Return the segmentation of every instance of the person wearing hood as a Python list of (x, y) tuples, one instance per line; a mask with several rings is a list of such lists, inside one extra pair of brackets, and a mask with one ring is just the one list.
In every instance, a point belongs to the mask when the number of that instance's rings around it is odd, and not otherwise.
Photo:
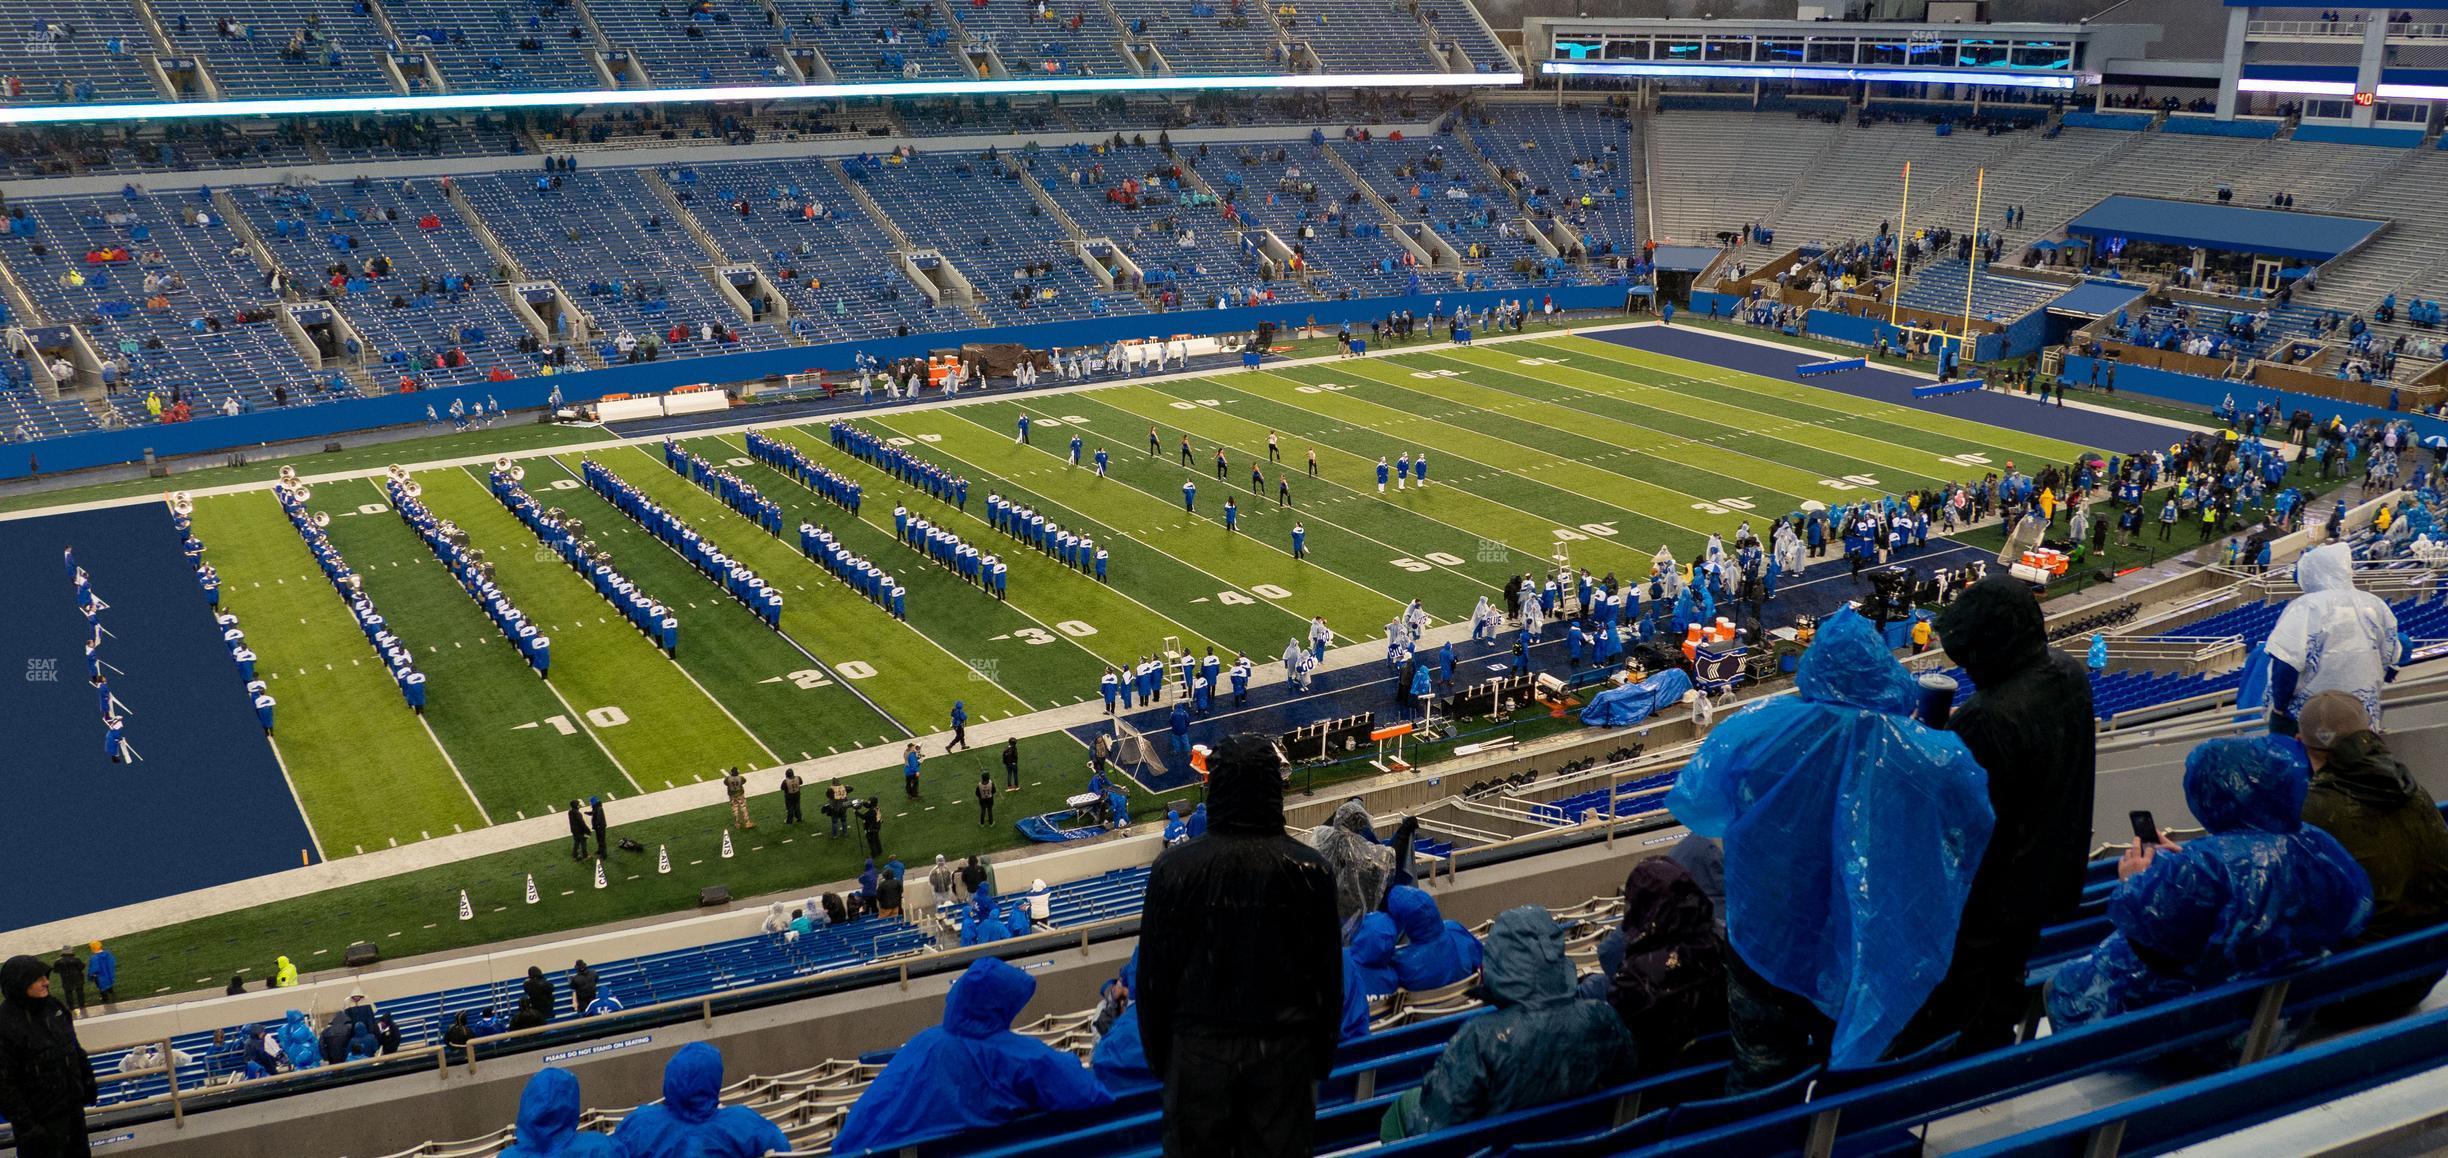
[(928, 878), (933, 904), (938, 905), (958, 899), (958, 873), (943, 854), (936, 854)]
[(1379, 908), (1386, 894), (1388, 877), (1393, 864), (1393, 852), (1377, 840), (1366, 805), (1356, 798), (1340, 804), (1327, 823), (1310, 830), (1309, 841), (1333, 870), (1336, 880), (1338, 920), (1347, 924)]
[(594, 856), (599, 859), (606, 857), (608, 853), (608, 826), (603, 802), (601, 796), (590, 796), (588, 801), (589, 805), (589, 825), (594, 843)]
[(1414, 886), (1400, 886), (1388, 893), (1385, 910), (1403, 939), (1393, 956), (1398, 982), (1404, 991), (1418, 993), (1453, 984), (1469, 977), (1481, 964), (1482, 948), (1477, 939), (1457, 922), (1443, 920), (1434, 899)]
[(299, 976), (298, 968), (284, 955), (276, 957), (276, 968), (272, 983), (272, 988), (284, 988), (297, 986)]
[(243, 1078), (250, 1079), (271, 1076), (279, 1071), (280, 1061), (267, 1047), (268, 1034), (259, 1025), (249, 1024), (240, 1031), (242, 1042)]
[(99, 940), (90, 942), (88, 948), (87, 969), (88, 979), (95, 992), (97, 1000), (106, 1005), (116, 1004), (116, 954), (106, 948)]
[(353, 1061), (376, 1057), (381, 1051), (381, 1044), (371, 1025), (351, 1021), (348, 1025), (350, 1031), (345, 1044), (345, 1059)]
[(19, 1158), (82, 1158), (89, 1153), (84, 1108), (95, 1100), (97, 1090), (89, 1057), (80, 1044), (68, 1009), (51, 994), (48, 966), (36, 957), (19, 955), (0, 963), (0, 1118), (9, 1122)]
[(1394, 1141), (1501, 1114), (1571, 1098), (1625, 1081), (1635, 1071), (1635, 1041), (1607, 1005), (1577, 997), (1573, 967), (1565, 956), (1564, 933), (1546, 908), (1524, 905), (1498, 915), (1490, 932), (1480, 987), (1493, 1010), (1470, 1020), (1457, 1031), (1424, 1081), (1388, 1108), (1381, 1127), (1381, 1141)]
[(1395, 955), (1399, 934), (1391, 917), (1381, 911), (1367, 913), (1356, 923), (1347, 945), (1347, 959), (1351, 968), (1356, 972), (1364, 997), (1372, 999), (1388, 996), (1401, 989), (1395, 965)]
[(348, 1059), (355, 1026), (341, 1011), (335, 1011), (328, 1019), (318, 1037), (318, 1048), (323, 1059), (335, 1063)]
[(1701, 745), (1667, 797), (1667, 806), (1691, 831), (1723, 841), (1728, 909), (1728, 1015), (1734, 1053), (1729, 1094), (1770, 1086), (1820, 1061), (1855, 1067), (1879, 1060), (1945, 974), (1964, 904), (1993, 825), (1982, 770), (1959, 738), (1913, 720), (1919, 689), (1865, 617), (1844, 608), (1825, 619), (1797, 668), (1797, 695), (1767, 699), (1731, 717)]
[(539, 967), (530, 966), (522, 983), (522, 1001), (525, 1006), (535, 1011), (544, 1020), (549, 1020), (556, 1005), (554, 988)]
[(453, 1021), (445, 1030), (443, 1036), (446, 1058), (452, 1064), (462, 1064), (468, 1061), (472, 1055), (469, 1045), (475, 1034), (467, 1012), (463, 1010), (455, 1015)]
[(2351, 942), (2372, 915), (2372, 882), (2343, 846), (2326, 832), (2302, 822), (2310, 772), (2298, 745), (2282, 736), (2207, 740), (2187, 754), (2184, 783), (2187, 806), (2208, 834), (2179, 846), (2135, 842), (2117, 866), (2121, 882), (2107, 904), (2112, 931), (2091, 954), (2070, 962), (2051, 979), (2046, 994), (2051, 1025), (2059, 1032), (2238, 979), (2267, 976)]
[(1693, 833), (1688, 833), (1667, 851), (1667, 857), (1683, 868), (1712, 906), (1714, 927), (1721, 939), (1725, 929), (1725, 874), (1723, 850), (1719, 841)]
[(1688, 871), (1670, 856), (1642, 860), (1625, 880), (1621, 958), (1608, 973), (1606, 997), (1633, 1038), (1642, 1067), (1652, 1073), (1668, 1070), (1695, 1038), (1725, 1027), (1725, 949), (1714, 906)]
[(398, 1052), (402, 1044), (402, 1032), (388, 1011), (377, 1015), (373, 1029), (379, 1048), (379, 1054), (387, 1056)]
[(920, 1032), (902, 1047), (851, 1108), (831, 1149), (842, 1154), (894, 1150), (924, 1139), (995, 1127), (1035, 1113), (1081, 1111), (1108, 1105), (1113, 1099), (1076, 1057), (1012, 1030), (1010, 1025), (1036, 991), (1036, 980), (1026, 972), (996, 957), (974, 961), (949, 990), (942, 1025)]
[(516, 1143), (502, 1152), (499, 1158), (626, 1158), (632, 1151), (609, 1135), (578, 1129), (582, 1111), (579, 1083), (569, 1071), (556, 1067), (546, 1067), (533, 1076), (523, 1089), (516, 1121)]
[(305, 1013), (298, 1010), (288, 1010), (277, 1035), (282, 1057), (293, 1069), (302, 1070), (315, 1068), (323, 1063), (319, 1040)]
[(1994, 575), (1965, 590), (1937, 621), (1946, 652), (1970, 677), (1976, 692), (1953, 711), (1947, 726), (1986, 772), (1986, 791), (1994, 823), (1986, 851), (1973, 861), (1977, 867), (1944, 980), (1896, 1043), (1900, 1053), (1916, 1050), (1955, 1033), (1961, 1054), (1978, 1053), (2012, 1044), (2026, 1010), (2025, 968), (2044, 926), (2070, 918), (2080, 902), (2092, 838), (2096, 730), (2091, 687), (2082, 664), (2047, 642), (2043, 614), (2029, 586), (2011, 576)]
[[(777, 1126), (750, 1108), (719, 1106), (723, 1067), (721, 1054), (713, 1045), (694, 1041), (682, 1047), (665, 1067), (662, 1102), (643, 1104), (624, 1117), (612, 1138), (627, 1154), (645, 1156), (686, 1155), (696, 1158), (760, 1158), (770, 1152), (790, 1150), (789, 1140)], [(837, 1143), (838, 1152), (851, 1152)]]
[(2285, 607), (2272, 630), (2265, 648), (2271, 661), (2268, 697), (2272, 732), (2293, 735), (2302, 708), (2313, 695), (2330, 690), (2344, 691), (2360, 700), (2374, 728), (2382, 723), (2379, 687), (2393, 678), (2407, 651), (2396, 619), (2386, 600), (2353, 587), (2351, 546), (2335, 543), (2308, 551), (2296, 564), (2295, 577), (2304, 592)]
[(2109, 655), (2105, 633), (2094, 633), (2090, 640), (2085, 665), (2089, 674), (2095, 677), (2104, 674), (2107, 668)]
[(570, 976), (573, 1012), (583, 1013), (593, 1004), (599, 985), (599, 977), (583, 959), (577, 959)]
[(1175, 1158), (1216, 1153), (1309, 1153), (1315, 1122), (1316, 1084), (1330, 1072), (1343, 1019), (1345, 991), (1333, 872), (1321, 855), (1284, 831), (1282, 757), (1268, 737), (1244, 734), (1226, 738), (1211, 758), (1206, 832), (1159, 854), (1147, 882), (1141, 928), (1138, 1003), (1141, 1042), (1151, 1069), (1164, 1083), (1164, 1150)]

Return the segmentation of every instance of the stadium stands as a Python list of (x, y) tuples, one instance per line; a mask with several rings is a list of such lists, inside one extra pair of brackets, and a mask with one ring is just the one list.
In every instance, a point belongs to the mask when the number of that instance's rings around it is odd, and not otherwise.
[(245, 4), (211, 0), (164, 0), (151, 6), (176, 53), (198, 57), (222, 91), (231, 98), (390, 94), (421, 89), (420, 79), (388, 71), (388, 38), (367, 8), (341, 0), (252, 0)]
[(954, 264), (976, 289), (976, 308), (995, 324), (1146, 312), (1147, 304), (1130, 291), (1103, 286), (1060, 236), (1022, 182), (1028, 179), (1013, 160), (920, 153), (902, 160), (855, 168), (851, 174), (918, 247), (935, 249)]
[(587, 8), (611, 47), (628, 51), (655, 87), (795, 83), (799, 78), (775, 50), (781, 39), (775, 20), (762, 5), (735, 0), (694, 0), (684, 4), (604, 4)]
[(132, 6), (104, 2), (8, 6), (0, 10), (0, 77), (12, 78), (24, 91), (23, 100), (65, 104), (104, 101), (150, 101), (163, 96), (143, 63), (143, 55), (152, 51), (151, 38)]
[(453, 91), (521, 91), (597, 88), (603, 84), (588, 51), (595, 47), (576, 8), (565, 2), (531, 4), (520, 12), (471, 0), (386, 0), (385, 8), (406, 49), (433, 58)]

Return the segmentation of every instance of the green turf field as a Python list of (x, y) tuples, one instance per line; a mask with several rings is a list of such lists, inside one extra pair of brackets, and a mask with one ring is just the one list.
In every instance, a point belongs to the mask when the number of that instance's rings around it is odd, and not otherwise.
[[(202, 498), (195, 517), (283, 705), (278, 750), (326, 857), (340, 857), (558, 810), (576, 796), (623, 798), (721, 775), (872, 746), (883, 764), (906, 736), (942, 731), (956, 699), (977, 723), (1091, 699), (1104, 668), (1179, 645), (1271, 660), (1319, 614), (1345, 643), (1371, 639), (1414, 598), (1439, 622), (1460, 620), (1514, 575), (1547, 568), (1559, 553), (1594, 572), (1641, 576), (1661, 546), (1689, 559), (1708, 535), (1771, 519), (1810, 499), (1835, 502), (1971, 476), (1998, 462), (2065, 462), (2083, 447), (1568, 335), (1473, 348), (1384, 356), (886, 413), (859, 423), (972, 481), (966, 511), (911, 490), (830, 445), (822, 425), (774, 431), (867, 491), (857, 518), (749, 457), (737, 436), (686, 436), (683, 446), (738, 474), (784, 506), (785, 535), (776, 538), (667, 467), (652, 444), (593, 451), (596, 459), (786, 594), (779, 633), (581, 483), (576, 453), (528, 450), (525, 487), (580, 520), (624, 574), (681, 619), (678, 654), (666, 657), (490, 496), (479, 468), (434, 468), (418, 475), (430, 510), (467, 530), (511, 600), (554, 639), (553, 680), (538, 680), (388, 504), (373, 474), (316, 485), (310, 507), (333, 514), (330, 534), (428, 676), (428, 712), (412, 716), (267, 491)], [(1111, 554), (1109, 585), (1020, 547), (985, 522), (987, 495), (997, 492), (1094, 536)], [(992, 599), (893, 537), (894, 505), (903, 503), (1009, 563), (1009, 601)], [(799, 522), (819, 522), (908, 587), (906, 623), (859, 597), (796, 549)], [(1408, 452), (1431, 462), (1430, 486), (1378, 492), (1375, 464)], [(1113, 456), (1105, 478), (1067, 458), (1073, 435)], [(1306, 526), (1307, 559), (1291, 556), (1293, 523)], [(1227, 498), (1240, 506), (1237, 532), (1221, 525)], [(1014, 436), (1022, 413), (1034, 423), (1030, 445)]]

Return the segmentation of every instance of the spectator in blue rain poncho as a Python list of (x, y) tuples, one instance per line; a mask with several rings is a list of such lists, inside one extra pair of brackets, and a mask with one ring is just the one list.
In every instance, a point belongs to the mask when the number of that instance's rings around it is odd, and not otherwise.
[(1478, 940), (1457, 922), (1443, 920), (1434, 899), (1414, 886), (1398, 886), (1389, 892), (1385, 906), (1404, 942), (1395, 951), (1396, 977), (1405, 991), (1417, 993), (1449, 985), (1471, 976), (1480, 966), (1482, 951)]
[(300, 1070), (315, 1068), (323, 1062), (318, 1035), (303, 1011), (290, 1010), (276, 1035), (282, 1051), (282, 1057), (293, 1069)]
[(2187, 756), (2184, 783), (2187, 805), (2209, 834), (2180, 846), (2136, 844), (2118, 864), (2122, 882), (2107, 904), (2112, 931), (2093, 952), (2068, 964), (2051, 980), (2046, 1002), (2053, 1027), (2062, 1030), (2238, 979), (2261, 976), (2324, 954), (2359, 933), (2371, 913), (2371, 883), (2362, 868), (2330, 834), (2301, 821), (2310, 772), (2299, 747), (2289, 739), (2266, 737), (2210, 740)]
[(662, 1102), (641, 1105), (623, 1119), (613, 1137), (627, 1154), (641, 1156), (685, 1155), (689, 1158), (758, 1158), (769, 1151), (788, 1151), (790, 1142), (777, 1126), (753, 1110), (742, 1106), (724, 1107), (719, 1105), (723, 1065), (720, 1052), (708, 1043), (694, 1042), (683, 1046), (666, 1066)]
[(1087, 1110), (1110, 1104), (1112, 1097), (1074, 1056), (1010, 1030), (1011, 1023), (1036, 990), (1035, 978), (998, 958), (975, 961), (950, 989), (942, 1025), (921, 1032), (902, 1048), (854, 1105), (832, 1147), (836, 1155), (894, 1149), (920, 1139), (997, 1126), (1034, 1113)]
[(1994, 824), (1985, 775), (1958, 738), (1914, 721), (1917, 687), (1865, 618), (1842, 609), (1823, 622), (1797, 670), (1797, 695), (1771, 698), (1724, 721), (1707, 738), (1668, 796), (1667, 807), (1695, 833), (1723, 840), (1729, 959), (1728, 1008), (1736, 1057), (1727, 1084), (1733, 1093), (1770, 1085), (1820, 1061), (1854, 1067), (1878, 1060), (1947, 971), (1966, 895)]
[(582, 1109), (578, 1080), (566, 1070), (550, 1067), (540, 1070), (524, 1087), (516, 1120), (516, 1144), (505, 1150), (499, 1158), (618, 1158), (630, 1152), (608, 1135), (578, 1129)]
[(1358, 921), (1347, 943), (1346, 955), (1366, 997), (1374, 998), (1391, 995), (1401, 988), (1395, 966), (1395, 953), (1399, 934), (1391, 917), (1383, 912), (1370, 912)]

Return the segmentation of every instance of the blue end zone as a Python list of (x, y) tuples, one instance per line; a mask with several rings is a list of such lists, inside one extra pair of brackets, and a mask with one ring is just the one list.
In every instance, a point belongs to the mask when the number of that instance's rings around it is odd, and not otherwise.
[(1912, 387), (1911, 396), (1916, 399), (1927, 399), (1977, 391), (1984, 389), (1986, 384), (1984, 380), (1964, 379)]
[[(0, 639), (11, 643), (0, 678), (0, 721), (6, 721), (9, 758), (0, 762), (0, 815), (5, 815), (10, 860), (27, 869), (17, 886), (0, 892), (0, 927), (23, 927), (261, 875), (297, 865), (309, 833), (261, 731), (162, 506), (149, 504), (0, 523), (0, 581), (11, 595), (0, 603)], [(83, 668), (84, 624), (61, 555), (70, 545), (105, 603), (103, 656), (113, 693), (127, 707), (127, 739), (144, 760), (115, 766), (105, 756), (99, 705)], [(225, 592), (225, 602), (243, 616), (277, 614), (274, 600)]]
[(1794, 374), (1798, 377), (1806, 377), (1843, 371), (1867, 368), (1867, 358), (1851, 358), (1801, 364), (1794, 367)]
[[(2096, 451), (2120, 453), (2143, 447), (2163, 448), (2191, 432), (2165, 423), (2082, 408), (2044, 406), (2025, 396), (1986, 391), (1957, 399), (1946, 408), (1945, 414), (2079, 444)], [(1798, 382), (1791, 351), (1681, 326), (1648, 325), (1588, 333), (1584, 336), (1635, 349), (1702, 362), (1780, 380)], [(1814, 388), (1902, 406), (1914, 406), (1911, 388), (1929, 384), (1926, 379), (1874, 367), (1811, 382)], [(1702, 395), (1714, 387), (1702, 382), (1686, 388)]]

